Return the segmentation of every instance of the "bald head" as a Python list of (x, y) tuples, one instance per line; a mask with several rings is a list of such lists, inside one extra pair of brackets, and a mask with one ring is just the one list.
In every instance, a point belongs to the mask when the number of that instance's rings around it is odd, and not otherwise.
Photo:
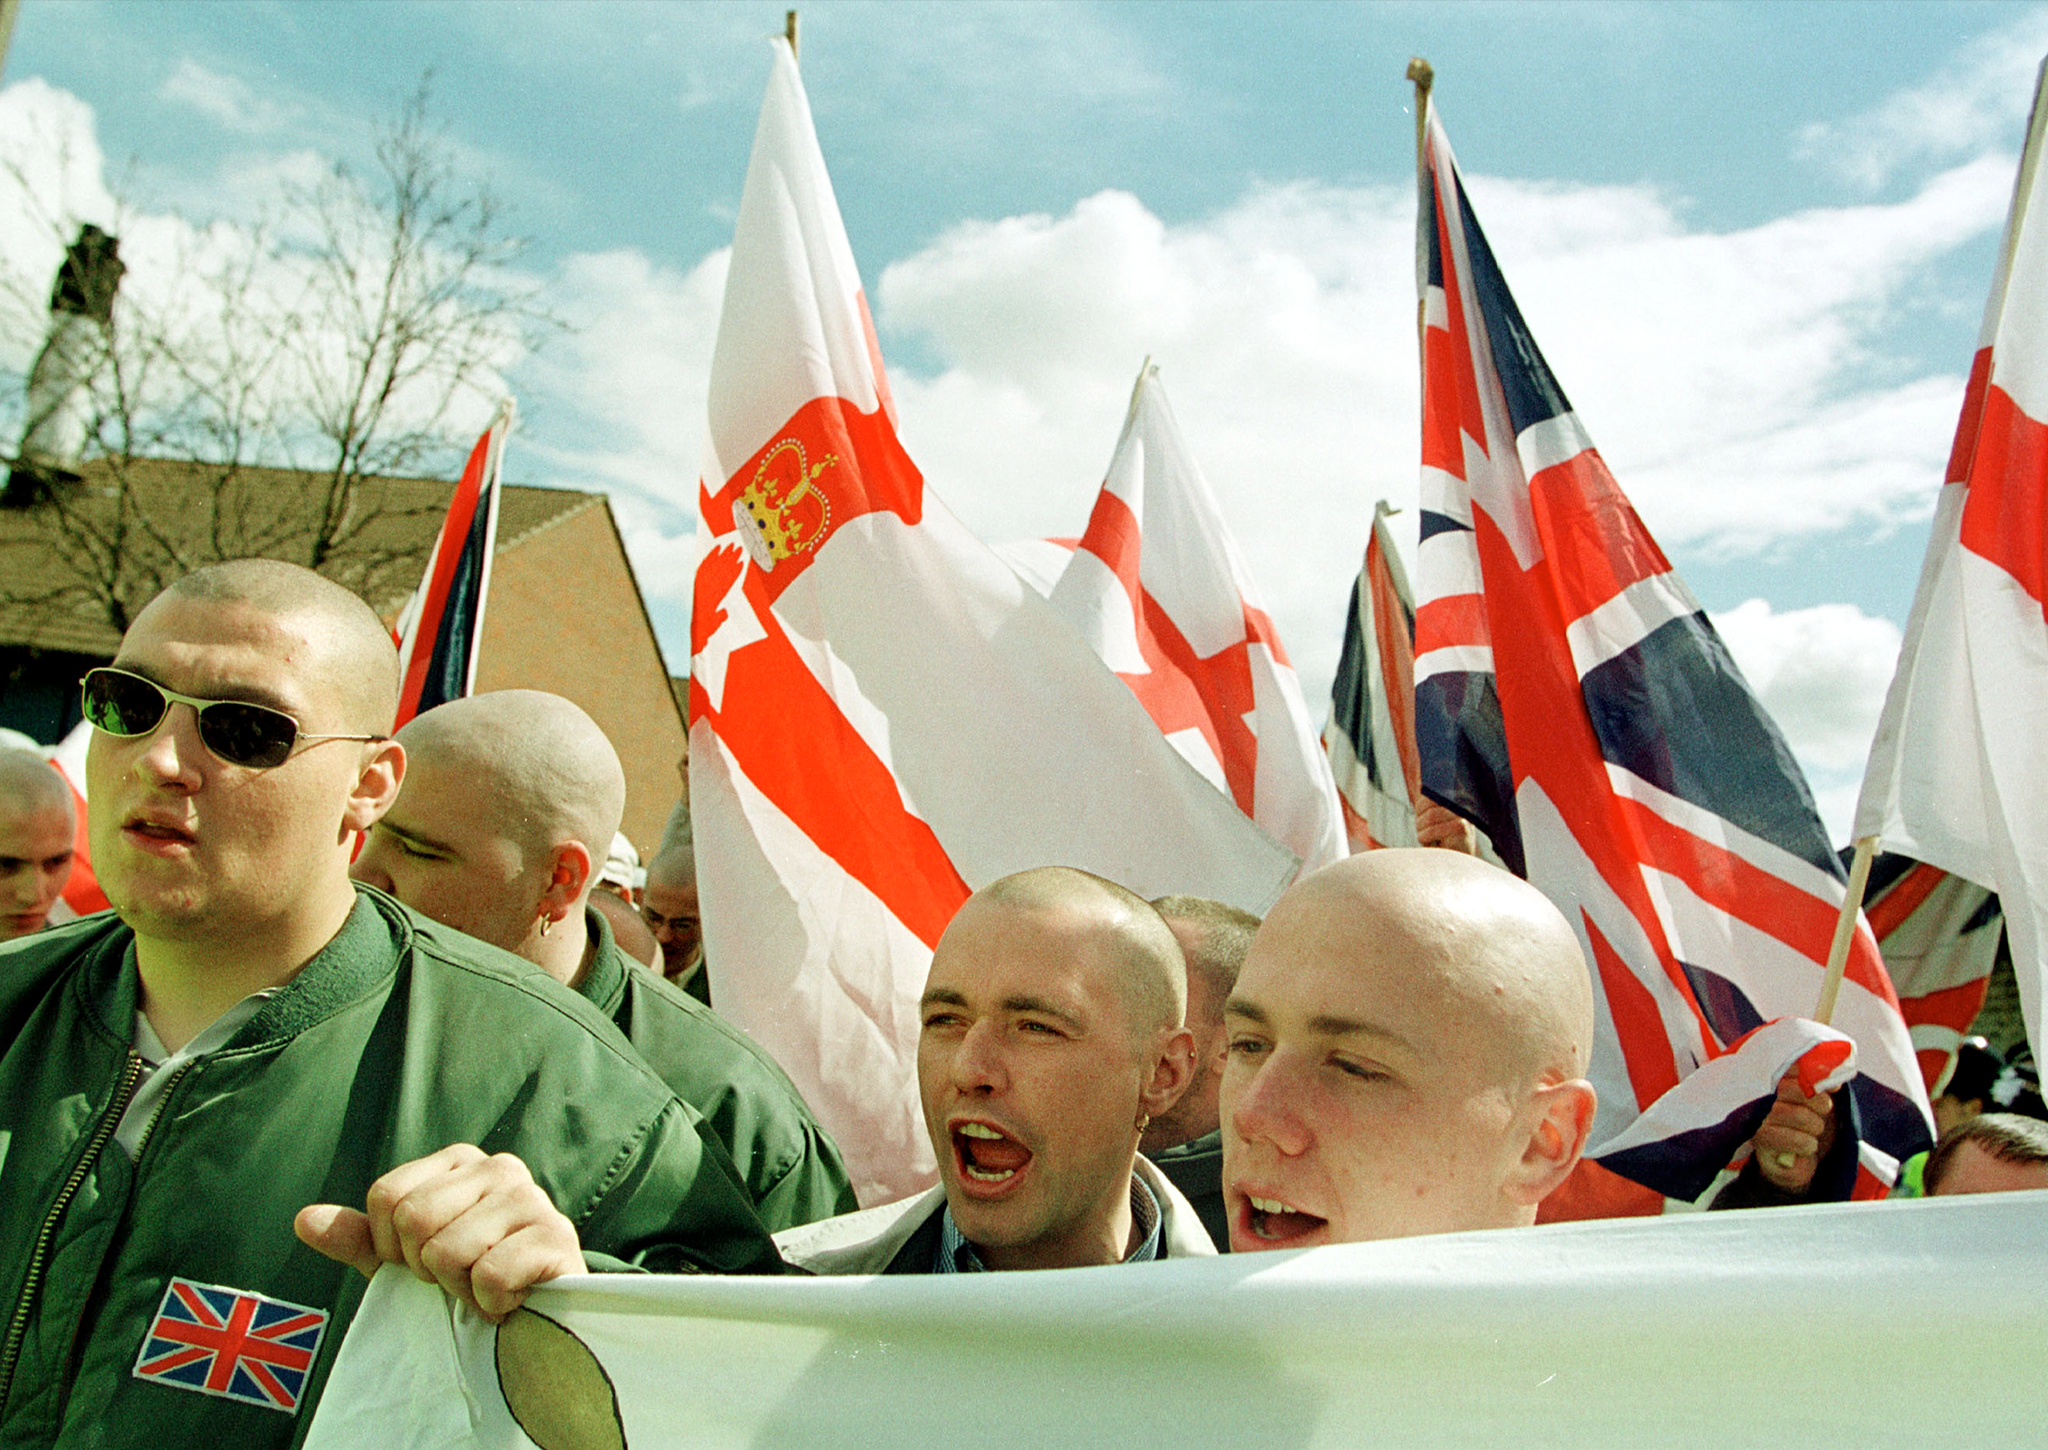
[(1187, 1090), (1168, 1112), (1153, 1117), (1140, 1146), (1148, 1156), (1211, 1134), (1219, 1125), (1219, 1092), (1227, 1038), (1222, 1014), (1260, 924), (1259, 917), (1225, 903), (1186, 894), (1161, 897), (1151, 904), (1175, 936), (1186, 962), (1186, 1025), (1194, 1037), (1195, 1074)]
[(686, 888), (694, 892), (697, 884), (697, 875), (693, 844), (686, 838), (681, 844), (671, 846), (661, 851), (646, 867), (646, 886), (656, 889)]
[(0, 941), (41, 930), (71, 874), (76, 827), (75, 808), (69, 786), (39, 752), (0, 747)]
[(1087, 925), (1088, 934), (1100, 949), (1101, 965), (1125, 1003), (1134, 1032), (1150, 1033), (1182, 1026), (1187, 1006), (1186, 963), (1174, 934), (1147, 901), (1113, 882), (1071, 867), (1043, 867), (1005, 877), (972, 896), (969, 905), (977, 910), (1001, 908), (1040, 913)]
[(61, 775), (40, 753), (22, 749), (0, 747), (0, 813), (19, 813), (55, 809), (71, 822), (75, 808), (71, 790)]
[(602, 731), (573, 702), (542, 692), (515, 689), (458, 699), (417, 716), (398, 734), (410, 762), (398, 798), (373, 830), (351, 873), (433, 919), (527, 958), (572, 987), (589, 968), (592, 949), (583, 911), (623, 812), (626, 783), (616, 753)]
[(1232, 1046), (1222, 1091), (1226, 1194), (1235, 1248), (1284, 1247), (1532, 1223), (1537, 1203), (1571, 1172), (1590, 1130), (1594, 1098), (1585, 1080), (1594, 1016), (1590, 978), (1577, 939), (1555, 907), (1529, 884), (1467, 855), (1433, 850), (1380, 850), (1350, 857), (1298, 881), (1268, 913), (1225, 1010)]
[[(1219, 901), (1187, 895), (1169, 895), (1151, 903), (1181, 945), (1186, 962), (1189, 987), (1189, 1026), (1212, 1021), (1219, 1024), (1222, 1006), (1236, 982), (1261, 922), (1259, 916)], [(1199, 998), (1207, 1010), (1198, 1013), (1195, 1006)]]
[(1486, 1037), (1492, 1057), (1507, 1078), (1532, 1079), (1546, 1074), (1582, 1077), (1589, 1061), (1594, 1011), (1589, 973), (1576, 937), (1556, 907), (1538, 890), (1508, 872), (1461, 853), (1418, 850), (1379, 850), (1349, 857), (1303, 879), (1277, 903), (1265, 921), (1272, 947), (1333, 954), (1363, 972), (1398, 973), (1412, 992), (1433, 997)]
[(400, 687), (396, 650), (389, 632), (368, 605), (353, 593), (310, 569), (278, 560), (253, 558), (227, 561), (197, 569), (167, 587), (138, 617), (138, 622), (168, 598), (237, 606), (299, 626), (311, 648), (310, 657), (300, 662), (337, 703), (350, 728), (376, 734), (389, 733), (395, 718)]
[(583, 843), (596, 862), (603, 862), (623, 816), (626, 788), (623, 770), (612, 744), (588, 714), (566, 698), (535, 690), (506, 690), (457, 699), (415, 717), (397, 734), (410, 760), (408, 789), (421, 778), (460, 774), (474, 786), (476, 806), (486, 813), (481, 822), (527, 851), (542, 855), (567, 839)]
[(936, 947), (922, 1000), (917, 1074), (924, 1113), (954, 1222), (990, 1268), (1069, 1267), (1120, 1262), (1132, 1248), (1131, 1176), (1141, 1133), (1182, 1094), (1192, 1070), (1192, 1038), (1183, 1026), (1185, 969), (1173, 934), (1146, 902), (1109, 881), (1069, 868), (1044, 868), (1006, 877), (975, 893), (955, 914)]

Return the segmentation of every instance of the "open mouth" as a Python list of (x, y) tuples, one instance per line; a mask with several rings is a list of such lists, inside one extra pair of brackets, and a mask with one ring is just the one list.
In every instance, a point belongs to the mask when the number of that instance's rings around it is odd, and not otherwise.
[(1241, 1220), (1250, 1237), (1265, 1243), (1281, 1245), (1306, 1237), (1327, 1226), (1326, 1219), (1301, 1211), (1281, 1201), (1247, 1194)]
[(164, 819), (137, 815), (129, 819), (123, 827), (123, 832), (139, 842), (161, 844), (192, 844), (196, 838), (195, 833), (189, 828)]
[(961, 1176), (966, 1182), (996, 1188), (1011, 1182), (1031, 1161), (1033, 1153), (1022, 1144), (993, 1126), (977, 1121), (965, 1121), (954, 1125), (951, 1136)]

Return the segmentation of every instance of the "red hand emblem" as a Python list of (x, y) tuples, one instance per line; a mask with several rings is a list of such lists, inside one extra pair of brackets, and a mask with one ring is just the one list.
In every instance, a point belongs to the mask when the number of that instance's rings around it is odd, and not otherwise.
[(745, 555), (737, 544), (727, 542), (714, 547), (700, 564), (695, 578), (691, 624), (691, 652), (693, 658), (700, 655), (716, 630), (728, 617), (721, 603), (745, 570)]

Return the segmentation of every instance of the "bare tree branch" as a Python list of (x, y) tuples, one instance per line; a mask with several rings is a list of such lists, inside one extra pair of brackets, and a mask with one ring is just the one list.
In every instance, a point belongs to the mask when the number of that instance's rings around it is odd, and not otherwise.
[[(185, 223), (169, 286), (122, 290), (92, 376), (85, 483), (0, 517), (0, 604), (39, 617), (54, 611), (96, 620), (117, 635), (163, 584), (207, 560), (261, 554), (344, 571), (352, 588), (385, 583), (435, 510), (396, 502), (380, 478), (451, 475), (502, 388), (501, 372), (564, 328), (517, 266), (527, 243), (508, 232), (496, 197), (458, 175), (451, 146), (431, 110), (428, 76), (377, 133), (367, 176), (337, 161), (312, 185), (286, 188), (266, 220), (247, 228)], [(49, 327), (48, 282), (0, 266), (0, 328)], [(40, 217), (61, 247), (77, 229), (77, 217)], [(0, 430), (22, 417), (19, 388), (0, 412)], [(32, 204), (40, 204), (20, 169), (1, 166)]]

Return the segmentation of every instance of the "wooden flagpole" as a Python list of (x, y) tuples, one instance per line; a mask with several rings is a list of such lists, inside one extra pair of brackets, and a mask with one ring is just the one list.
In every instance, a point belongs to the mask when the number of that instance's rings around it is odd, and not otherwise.
[[(1846, 969), (1847, 958), (1867, 886), (1869, 871), (1880, 838), (1873, 836), (1855, 840), (1847, 888), (1835, 929), (1814, 1019), (1824, 1025), (1830, 1024)], [(1791, 1152), (1779, 1151), (1775, 1155), (1780, 1168), (1790, 1168), (1797, 1158)]]
[(1427, 128), (1427, 108), (1434, 80), (1433, 68), (1425, 58), (1411, 57), (1407, 64), (1405, 76), (1415, 86), (1415, 114), (1418, 178), (1425, 165), (1424, 156)]
[(786, 11), (785, 37), (792, 53), (793, 60), (799, 60), (799, 12), (794, 9)]
[[(1414, 86), (1414, 103), (1418, 210), (1423, 196), (1423, 183), (1427, 171), (1426, 150), (1428, 111), (1434, 76), (1431, 64), (1421, 57), (1410, 57), (1404, 75)], [(1417, 309), (1418, 347), (1426, 349), (1426, 300), (1418, 295)], [(1433, 219), (1418, 216), (1418, 226), (1433, 225)]]
[(1872, 836), (1859, 839), (1855, 842), (1847, 889), (1838, 918), (1814, 1019), (1823, 1024), (1830, 1023), (1846, 968), (1847, 958), (1867, 886), (1868, 876), (1879, 838)]

